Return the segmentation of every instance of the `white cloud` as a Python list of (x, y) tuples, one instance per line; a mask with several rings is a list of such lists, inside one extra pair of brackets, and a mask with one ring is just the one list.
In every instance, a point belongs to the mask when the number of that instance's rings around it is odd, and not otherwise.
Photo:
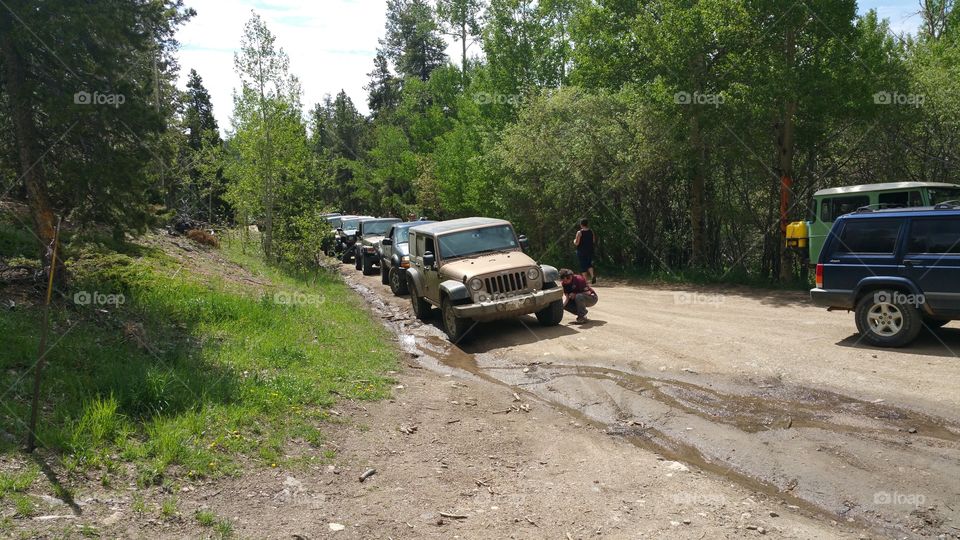
[(189, 69), (196, 69), (211, 94), (215, 114), (222, 130), (229, 127), (229, 118), (232, 111), (232, 92), (239, 84), (239, 79), (233, 69), (233, 53), (238, 49), (244, 25), (255, 9), (276, 37), (278, 47), (282, 47), (290, 58), (290, 69), (302, 82), (304, 108), (308, 110), (326, 94), (336, 95), (343, 88), (363, 113), (367, 111), (365, 86), (385, 20), (385, 2), (381, 0), (331, 0), (309, 1), (279, 0), (268, 2), (252, 0), (189, 0), (188, 4), (198, 12), (178, 33), (181, 49), (178, 55), (181, 68), (180, 87), (184, 87)]

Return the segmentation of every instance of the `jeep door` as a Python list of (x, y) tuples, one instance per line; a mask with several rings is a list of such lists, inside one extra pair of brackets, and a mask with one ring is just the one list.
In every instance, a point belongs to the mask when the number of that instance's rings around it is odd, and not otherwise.
[[(381, 257), (386, 261), (387, 266), (389, 266), (392, 255), (394, 251), (394, 245), (384, 245), (382, 241), (379, 247), (381, 253)], [(385, 239), (390, 239), (392, 243), (396, 241), (396, 234), (395, 236), (396, 227), (392, 226), (391, 227), (384, 238)]]
[(877, 219), (844, 219), (842, 226), (832, 232), (820, 262), (830, 267), (829, 272), (824, 272), (824, 288), (852, 292), (863, 279), (876, 276), (896, 276), (901, 274), (896, 256), (905, 219), (901, 218)]
[(439, 304), (439, 273), (438, 269), (440, 264), (438, 255), (433, 237), (418, 235), (417, 238), (418, 242), (423, 242), (423, 247), (420, 253), (424, 254), (431, 251), (434, 255), (435, 263), (433, 267), (422, 266), (422, 270), (424, 277), (424, 290), (422, 294), (429, 299)]
[(906, 250), (903, 261), (903, 274), (913, 280), (919, 286), (931, 310), (946, 317), (960, 317), (960, 215), (939, 217), (917, 217), (912, 219)]

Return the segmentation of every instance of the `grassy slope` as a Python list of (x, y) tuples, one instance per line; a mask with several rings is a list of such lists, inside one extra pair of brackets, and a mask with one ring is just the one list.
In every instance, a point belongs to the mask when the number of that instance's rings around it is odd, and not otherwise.
[[(339, 278), (322, 271), (293, 275), (265, 267), (254, 258), (229, 249), (229, 258), (268, 278), (274, 287), (263, 289), (236, 282), (210, 281), (179, 267), (176, 261), (157, 249), (137, 248), (121, 253), (90, 244), (69, 254), (74, 283), (71, 289), (124, 294), (125, 302), (119, 306), (81, 306), (61, 297), (52, 311), (51, 345), (41, 398), (44, 405), (38, 436), (41, 444), (57, 453), (66, 471), (92, 473), (106, 486), (127, 473), (123, 463), (134, 464), (139, 484), (159, 483), (166, 477), (217, 476), (253, 459), (268, 467), (293, 458), (285, 452), (290, 441), (318, 444), (323, 438), (318, 426), (336, 399), (377, 399), (387, 395), (390, 381), (383, 374), (395, 364), (395, 350), (387, 343), (385, 330), (373, 321)], [(40, 311), (36, 308), (11, 310), (0, 307), (0, 393), (0, 428), (19, 442), (25, 437), (32, 380), (32, 367), (37, 352)], [(0, 476), (0, 510), (15, 506), (20, 515), (29, 511), (22, 501), (23, 481)], [(18, 452), (9, 437), (0, 439), (0, 454)], [(288, 298), (301, 293), (299, 305), (274, 301), (277, 292)]]

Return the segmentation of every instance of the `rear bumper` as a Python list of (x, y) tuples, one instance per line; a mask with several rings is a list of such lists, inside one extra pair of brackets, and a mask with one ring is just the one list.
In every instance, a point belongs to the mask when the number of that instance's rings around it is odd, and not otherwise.
[(487, 321), (514, 317), (537, 312), (546, 307), (553, 302), (563, 299), (563, 289), (559, 288), (538, 291), (505, 299), (454, 306), (454, 310), (459, 318), (466, 318), (478, 321)]
[(815, 288), (810, 291), (811, 298), (814, 304), (824, 307), (842, 309), (854, 309), (855, 305), (853, 295), (853, 291), (833, 290), (827, 290), (819, 288)]

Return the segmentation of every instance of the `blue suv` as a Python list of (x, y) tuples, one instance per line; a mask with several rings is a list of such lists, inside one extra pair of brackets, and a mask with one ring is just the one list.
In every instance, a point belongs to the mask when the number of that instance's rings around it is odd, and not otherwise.
[(930, 329), (938, 328), (950, 321), (960, 319), (960, 202), (953, 201), (933, 207), (904, 209), (871, 210), (866, 208), (839, 218), (831, 229), (816, 269), (816, 288), (811, 290), (811, 297), (816, 304), (835, 309), (854, 310), (857, 328), (866, 341), (876, 346), (897, 347), (911, 343), (925, 326)]

